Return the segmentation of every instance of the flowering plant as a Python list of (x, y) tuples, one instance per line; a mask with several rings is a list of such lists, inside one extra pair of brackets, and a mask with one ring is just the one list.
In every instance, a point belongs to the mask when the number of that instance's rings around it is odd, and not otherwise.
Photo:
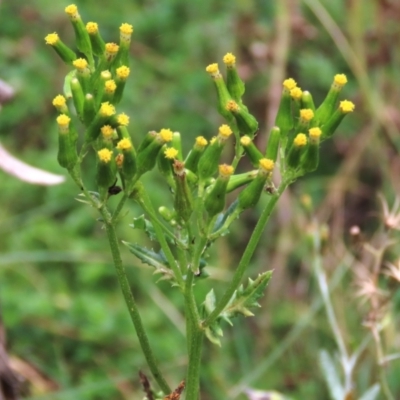
[[(75, 4), (65, 8), (75, 32), (77, 49), (84, 57), (80, 57), (53, 32), (44, 39), (72, 69), (65, 78), (64, 93), (55, 97), (53, 103), (58, 112), (59, 142), (58, 161), (68, 172), (82, 192), (80, 200), (98, 211), (106, 231), (119, 283), (139, 341), (149, 368), (162, 393), (156, 395), (169, 399), (178, 399), (185, 388), (186, 399), (198, 399), (202, 349), (204, 338), (220, 346), (223, 320), (231, 324), (236, 316), (251, 316), (271, 277), (272, 271), (265, 271), (243, 285), (242, 281), (250, 261), (272, 212), (285, 189), (299, 177), (318, 167), (320, 142), (331, 137), (345, 116), (354, 110), (354, 104), (346, 100), (337, 105), (340, 91), (347, 81), (344, 74), (336, 75), (327, 96), (319, 107), (315, 107), (312, 96), (308, 91), (302, 91), (292, 78), (284, 80), (280, 104), (274, 127), (270, 130), (266, 149), (258, 149), (253, 139), (258, 131), (258, 122), (243, 102), (245, 87), (237, 71), (235, 55), (228, 53), (223, 59), (226, 69), (226, 78), (220, 73), (218, 64), (212, 64), (205, 68), (216, 86), (218, 111), (225, 120), (211, 139), (199, 135), (187, 155), (183, 153), (180, 133), (165, 128), (150, 131), (142, 136), (129, 133), (129, 117), (124, 113), (117, 113), (117, 107), (122, 98), (126, 81), (129, 75), (129, 47), (133, 30), (131, 24), (121, 24), (119, 44), (103, 42), (97, 23), (90, 22), (85, 25)], [(174, 391), (166, 381), (154, 355), (123, 265), (120, 252), (122, 242), (138, 259), (154, 268), (162, 278), (170, 281), (173, 289), (182, 293), (185, 306), (188, 365), (185, 380)], [(230, 226), (244, 211), (255, 206), (263, 195), (265, 204), (245, 250), (223, 295), (217, 299), (212, 287), (203, 300), (196, 297), (196, 281), (207, 278), (206, 254), (209, 248), (218, 238), (227, 234)], [(121, 213), (127, 200), (134, 201), (142, 208), (144, 215), (134, 219), (134, 228), (140, 229), (153, 241), (159, 244), (159, 252), (134, 243), (118, 240), (115, 226), (122, 218)], [(143, 183), (142, 176), (154, 168), (158, 169), (171, 191), (173, 207), (162, 206), (156, 211)], [(96, 154), (96, 181), (87, 185), (83, 178), (82, 162), (91, 150)], [(234, 145), (234, 157), (229, 164), (221, 163), (224, 147)], [(253, 168), (245, 173), (236, 173), (238, 165), (245, 154)], [(117, 194), (121, 198), (115, 208), (110, 208), (109, 198)], [(227, 193), (238, 193), (232, 203), (226, 208)], [(155, 396), (149, 389), (147, 395), (149, 399)]]

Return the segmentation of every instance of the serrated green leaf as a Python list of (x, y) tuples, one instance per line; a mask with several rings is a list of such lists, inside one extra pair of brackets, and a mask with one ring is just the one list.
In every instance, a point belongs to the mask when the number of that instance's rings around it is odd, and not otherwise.
[(157, 253), (152, 250), (146, 248), (137, 244), (135, 244), (123, 241), (122, 243), (127, 246), (132, 253), (144, 263), (151, 266), (155, 268), (155, 274), (163, 274), (163, 279), (173, 279), (174, 277), (172, 270), (168, 268), (166, 261), (165, 263), (165, 258), (163, 254)]
[(258, 299), (264, 295), (264, 291), (272, 275), (272, 271), (266, 271), (268, 272), (261, 273), (255, 280), (249, 279), (247, 287), (244, 289), (242, 284), (237, 290), (232, 297), (232, 298), (221, 314), (221, 318), (222, 318), (230, 322), (230, 318), (241, 314), (247, 317), (255, 315), (249, 309), (259, 307)]
[(135, 229), (143, 230), (147, 235), (151, 241), (157, 240), (156, 239), (156, 237), (152, 223), (148, 220), (146, 219), (144, 215), (142, 215), (136, 218), (133, 218), (133, 223), (129, 225), (131, 227)]

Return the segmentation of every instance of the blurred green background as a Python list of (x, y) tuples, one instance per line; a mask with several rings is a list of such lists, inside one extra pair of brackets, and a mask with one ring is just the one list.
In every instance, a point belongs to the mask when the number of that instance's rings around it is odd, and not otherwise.
[[(319, 170), (302, 179), (282, 199), (249, 270), (252, 276), (265, 269), (276, 269), (256, 317), (239, 321), (233, 328), (226, 328), (222, 349), (207, 343), (202, 374), (202, 399), (245, 399), (239, 388), (250, 386), (265, 390), (277, 390), (294, 399), (329, 399), (317, 359), (320, 348), (335, 352), (335, 344), (323, 311), (312, 314), (319, 297), (310, 266), (311, 253), (306, 233), (310, 218), (300, 205), (301, 195), (311, 195), (319, 221), (329, 224), (330, 232), (324, 263), (330, 278), (340, 267), (344, 271), (331, 296), (349, 349), (356, 347), (370, 333), (362, 324), (367, 312), (354, 293), (355, 283), (347, 228), (358, 224), (369, 238), (380, 225), (378, 191), (390, 200), (399, 192), (400, 101), (400, 4), (395, 0), (322, 0), (239, 0), (227, 2), (212, 0), (131, 0), (100, 4), (93, 0), (76, 1), (84, 21), (97, 21), (105, 41), (117, 41), (121, 22), (133, 23), (131, 73), (120, 109), (131, 116), (130, 130), (138, 142), (146, 131), (166, 127), (181, 132), (187, 152), (198, 134), (211, 138), (222, 121), (217, 111), (215, 89), (204, 68), (232, 51), (237, 57), (239, 70), (246, 83), (245, 103), (261, 123), (257, 141), (262, 148), (274, 119), (283, 79), (293, 77), (303, 89), (311, 91), (317, 104), (323, 99), (336, 73), (345, 73), (349, 81), (341, 96), (356, 103), (356, 112), (346, 119), (333, 140), (324, 143)], [(70, 180), (56, 187), (31, 186), (1, 172), (0, 221), (0, 306), (7, 333), (8, 348), (16, 366), (29, 382), (26, 397), (32, 400), (59, 399), (135, 399), (143, 397), (138, 378), (138, 370), (147, 370), (117, 284), (104, 233), (95, 213), (75, 200), (78, 190)], [(7, 149), (31, 165), (64, 175), (56, 160), (57, 131), (51, 99), (61, 92), (66, 68), (43, 39), (46, 34), (56, 31), (65, 42), (73, 44), (73, 31), (64, 12), (67, 1), (11, 0), (0, 2), (0, 78), (16, 88), (17, 96), (0, 111), (0, 141)], [(123, 255), (156, 354), (169, 381), (176, 385), (184, 376), (185, 357), (182, 345), (184, 328), (180, 295), (165, 282), (157, 283), (151, 269), (138, 263), (124, 248)], [(236, 223), (231, 236), (222, 240), (211, 252), (209, 280), (198, 284), (199, 299), (214, 285), (219, 294), (245, 246), (258, 215), (255, 209)], [(371, 340), (354, 375), (358, 395), (378, 380), (375, 350)], [(393, 328), (385, 333), (385, 346), (389, 352), (399, 352), (399, 323), (400, 291), (386, 310)], [(119, 227), (120, 238), (145, 244), (145, 238), (127, 226), (140, 211), (133, 204)], [(145, 182), (157, 206), (167, 194), (167, 187), (156, 174), (149, 174)], [(388, 366), (388, 381), (396, 398), (400, 398), (400, 360)]]

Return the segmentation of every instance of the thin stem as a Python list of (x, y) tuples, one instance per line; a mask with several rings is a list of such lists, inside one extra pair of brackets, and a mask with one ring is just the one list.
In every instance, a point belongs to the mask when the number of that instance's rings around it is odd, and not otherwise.
[(209, 326), (220, 314), (226, 306), (237, 289), (241, 282), (245, 273), (252, 256), (255, 251), (266, 225), (273, 210), (282, 193), (287, 187), (288, 184), (285, 180), (280, 186), (276, 193), (271, 196), (260, 217), (253, 232), (236, 270), (229, 286), (218, 303), (213, 311), (203, 323), (203, 327)]
[(131, 319), (134, 325), (139, 342), (151, 372), (156, 381), (165, 394), (171, 393), (171, 389), (159, 370), (157, 361), (153, 353), (146, 333), (142, 322), (136, 302), (132, 293), (125, 269), (122, 262), (117, 238), (114, 225), (111, 221), (111, 217), (109, 213), (106, 209), (102, 208), (100, 211), (103, 217), (111, 251), (112, 256), (118, 279)]

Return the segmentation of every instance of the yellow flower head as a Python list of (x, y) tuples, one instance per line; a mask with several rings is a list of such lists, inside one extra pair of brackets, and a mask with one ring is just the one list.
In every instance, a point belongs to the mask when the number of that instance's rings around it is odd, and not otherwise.
[(322, 133), (321, 129), (319, 127), (309, 128), (309, 135), (310, 139), (319, 139)]
[(53, 100), (52, 102), (53, 106), (57, 107), (61, 107), (65, 106), (66, 102), (66, 100), (64, 96), (62, 95), (57, 95)]
[(219, 127), (218, 137), (226, 139), (232, 134), (232, 131), (229, 125), (224, 124)]
[(196, 143), (195, 143), (197, 147), (201, 148), (205, 147), (208, 143), (206, 139), (202, 136), (198, 136), (196, 139)]
[(121, 66), (116, 69), (116, 73), (119, 79), (124, 80), (126, 80), (128, 77), (130, 73), (130, 69), (126, 66)]
[(128, 35), (130, 36), (133, 32), (133, 26), (127, 23), (123, 23), (120, 27), (120, 33), (124, 35)]
[(287, 78), (289, 79), (284, 80), (283, 85), (284, 89), (285, 89), (290, 92), (293, 89), (297, 86), (297, 84), (295, 80), (291, 78)]
[(234, 169), (231, 165), (223, 164), (221, 165), (219, 165), (219, 173), (221, 177), (229, 177), (234, 173)]
[(300, 119), (305, 122), (309, 122), (314, 116), (314, 113), (312, 109), (301, 109), (300, 112)]
[(346, 100), (340, 102), (339, 108), (342, 113), (349, 113), (354, 111), (355, 107), (354, 103), (350, 101)]
[(110, 79), (105, 82), (105, 91), (108, 93), (114, 93), (116, 89), (116, 84), (114, 80)]
[(301, 99), (303, 93), (300, 87), (294, 87), (294, 88), (290, 90), (290, 94), (293, 99), (297, 100)]
[(79, 15), (77, 6), (75, 4), (71, 4), (65, 8), (65, 12), (69, 15), (70, 18), (75, 20), (79, 18)]
[(86, 24), (86, 28), (87, 32), (91, 35), (95, 35), (94, 34), (98, 33), (98, 24), (94, 22), (89, 22)]
[(82, 58), (79, 58), (75, 60), (74, 59), (73, 64), (74, 66), (77, 70), (82, 71), (86, 69), (88, 65), (88, 63), (86, 59)]
[(161, 132), (160, 130), (159, 134), (161, 138), (164, 142), (170, 142), (172, 140), (173, 136), (173, 132), (169, 129), (161, 129)]
[(100, 150), (97, 153), (100, 161), (104, 163), (109, 163), (111, 160), (113, 152), (106, 148), (104, 148)]
[(264, 172), (272, 172), (272, 171), (274, 167), (274, 161), (270, 159), (265, 158), (261, 158), (263, 159), (260, 159), (259, 164), (260, 169)]
[(131, 150), (132, 148), (132, 144), (129, 138), (124, 138), (120, 140), (117, 145), (117, 148), (122, 151)]
[(239, 106), (234, 100), (230, 100), (226, 105), (226, 108), (228, 111), (235, 112), (239, 111)]
[(208, 65), (206, 68), (206, 72), (210, 74), (213, 78), (220, 76), (219, 68), (217, 63), (215, 63)]
[(164, 151), (165, 158), (166, 157), (168, 159), (175, 159), (178, 154), (178, 150), (172, 147), (168, 148)]
[(101, 116), (105, 117), (109, 117), (115, 114), (115, 107), (111, 104), (108, 102), (104, 102), (102, 103), (99, 111)]
[(46, 44), (54, 46), (52, 45), (54, 45), (59, 41), (59, 37), (57, 33), (55, 31), (54, 33), (47, 34), (45, 38)]
[(305, 134), (301, 133), (298, 133), (293, 142), (296, 147), (302, 147), (306, 145), (307, 143), (307, 138)]
[(236, 61), (236, 57), (231, 53), (227, 53), (223, 58), (223, 62), (229, 67), (230, 67), (234, 66)]
[(114, 129), (109, 125), (105, 125), (100, 128), (101, 132), (104, 138), (110, 138), (112, 137), (114, 133)]
[(128, 126), (130, 117), (124, 113), (119, 113), (117, 117), (117, 121), (120, 126)]
[(119, 48), (119, 46), (117, 44), (113, 43), (106, 43), (105, 45), (105, 49), (106, 53), (111, 54), (109, 55), (114, 55), (118, 52)]
[(58, 116), (56, 120), (60, 128), (67, 128), (69, 125), (71, 118), (64, 114), (62, 114)]
[(241, 144), (245, 147), (251, 144), (252, 141), (250, 137), (246, 135), (244, 136), (240, 139)]
[(345, 74), (338, 74), (334, 76), (334, 80), (333, 84), (336, 88), (341, 89), (347, 82), (347, 78)]

